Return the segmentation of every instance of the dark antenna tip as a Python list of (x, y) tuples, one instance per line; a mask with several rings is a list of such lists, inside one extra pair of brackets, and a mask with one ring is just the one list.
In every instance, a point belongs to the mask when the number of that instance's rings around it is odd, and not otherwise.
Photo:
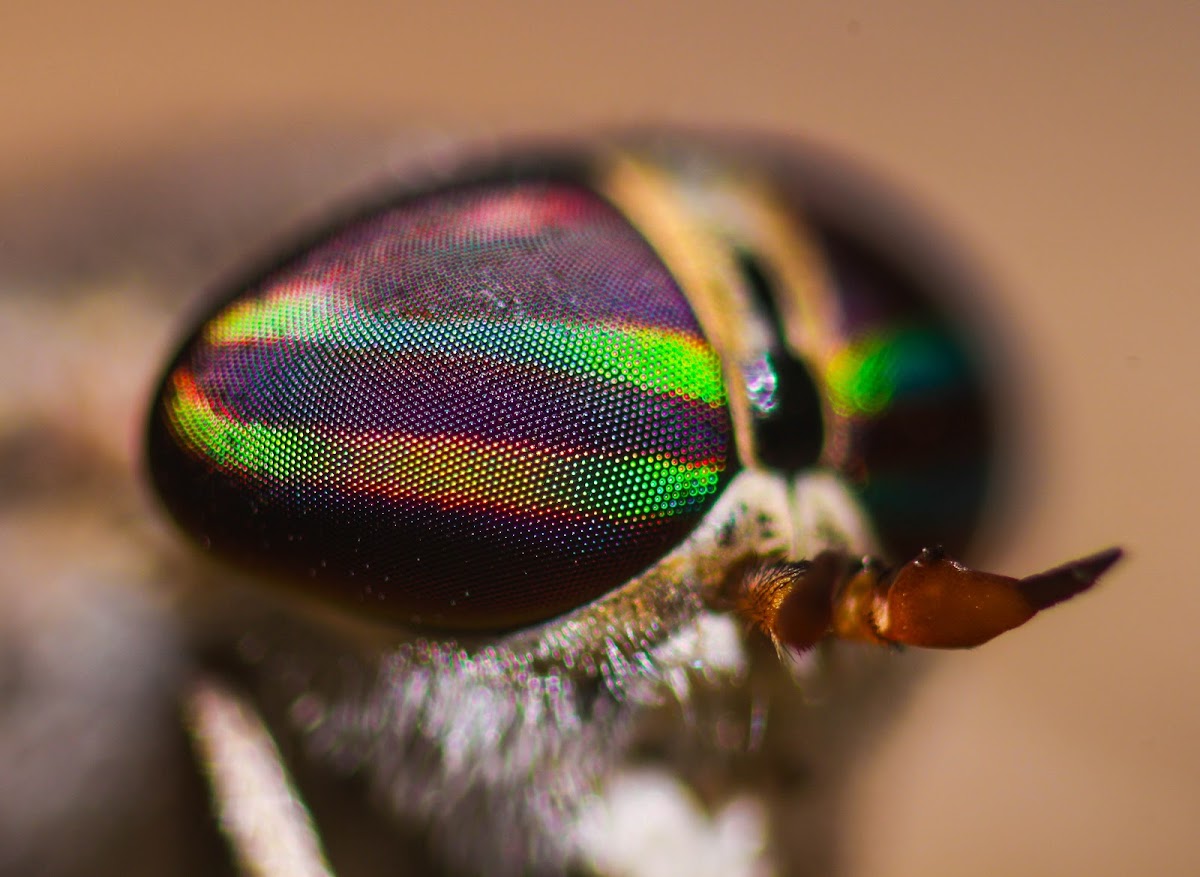
[(1040, 611), (1072, 597), (1090, 588), (1100, 577), (1124, 556), (1123, 548), (1114, 547), (1062, 565), (1041, 573), (1029, 576), (1021, 580), (1017, 587), (1033, 608)]

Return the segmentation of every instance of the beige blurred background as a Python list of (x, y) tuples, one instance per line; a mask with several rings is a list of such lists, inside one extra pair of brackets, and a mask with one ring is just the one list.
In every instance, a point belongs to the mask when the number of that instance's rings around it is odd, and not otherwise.
[[(991, 555), (1007, 572), (1026, 572), (1111, 544), (1125, 544), (1132, 556), (1097, 592), (980, 651), (939, 660), (896, 723), (853, 774), (842, 840), (848, 876), (1200, 874), (1200, 588), (1195, 565), (1200, 427), (1200, 3), (908, 3), (370, 4), (207, 3), (191, 11), (138, 2), (38, 4), (8, 0), (0, 10), (0, 192), (18, 191), (39, 223), (38, 196), (64, 200), (73, 184), (173, 152), (233, 151), (293, 129), (305, 157), (293, 166), (325, 175), (324, 191), (337, 191), (333, 166), (352, 176), (389, 136), (411, 127), (467, 133), (570, 131), (635, 122), (695, 123), (800, 135), (858, 160), (907, 191), (966, 246), (1000, 293), (991, 307), (1020, 341), (1015, 353), (1032, 382), (1024, 406), (1039, 455), (1021, 509)], [(28, 253), (9, 218), (0, 261), (53, 260), (54, 253)], [(204, 204), (179, 206), (194, 226), (221, 222)], [(146, 222), (170, 222), (169, 210), (159, 203)]]

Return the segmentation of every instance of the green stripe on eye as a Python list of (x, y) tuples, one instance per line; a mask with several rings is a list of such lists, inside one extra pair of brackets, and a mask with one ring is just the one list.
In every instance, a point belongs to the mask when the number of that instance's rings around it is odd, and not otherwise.
[(399, 353), (424, 352), (448, 356), (459, 355), (486, 356), (577, 375), (617, 381), (656, 394), (672, 394), (713, 406), (725, 405), (726, 397), (719, 359), (702, 338), (672, 330), (614, 325), (583, 325), (527, 319), (513, 321), (472, 318), (440, 319), (416, 318), (359, 309), (351, 299), (315, 283), (289, 285), (262, 298), (249, 298), (230, 307), (209, 324), (205, 337), (213, 345), (288, 341), (316, 342), (347, 349), (378, 349)]
[(723, 467), (715, 464), (682, 463), (659, 455), (560, 453), (526, 443), (485, 441), (455, 436), (417, 436), (366, 431), (356, 432), (242, 422), (219, 412), (183, 368), (177, 372), (166, 403), (171, 424), (183, 443), (223, 470), (255, 475), (288, 485), (304, 485), (400, 498), (414, 497), (455, 507), (462, 504), (538, 516), (594, 516), (620, 523), (646, 517), (665, 518), (687, 512), (715, 492)]
[(829, 362), (825, 377), (835, 412), (845, 416), (869, 416), (881, 412), (900, 395), (910, 394), (935, 393), (962, 380), (967, 368), (961, 352), (944, 332), (924, 327), (870, 333), (842, 350)]

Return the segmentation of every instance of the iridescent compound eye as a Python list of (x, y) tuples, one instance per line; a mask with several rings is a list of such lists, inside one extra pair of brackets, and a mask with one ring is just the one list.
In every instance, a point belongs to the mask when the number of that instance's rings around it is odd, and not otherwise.
[(959, 325), (944, 311), (939, 289), (916, 266), (901, 264), (832, 226), (821, 229), (822, 249), (835, 282), (841, 326), (839, 350), (825, 363), (824, 377), (835, 417), (844, 428), (841, 446), (829, 462), (845, 474), (862, 501), (889, 556), (908, 559), (930, 544), (943, 545), (952, 555), (961, 556), (977, 532), (991, 486), (996, 450), (992, 387)]
[(317, 591), (369, 602), (390, 617), (430, 626), (500, 630), (529, 624), (569, 611), (623, 584), (662, 557), (697, 525), (737, 466), (722, 368), (680, 288), (649, 245), (612, 206), (581, 185), (547, 179), (483, 182), (417, 197), (348, 225), (239, 293), (199, 326), (169, 368), (151, 417), (149, 449), (152, 480), (178, 522), (215, 551), (282, 578), (310, 582)]

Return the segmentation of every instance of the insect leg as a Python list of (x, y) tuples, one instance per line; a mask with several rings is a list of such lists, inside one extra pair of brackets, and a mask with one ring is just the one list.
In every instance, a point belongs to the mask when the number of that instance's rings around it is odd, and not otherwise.
[(290, 779), (277, 747), (255, 709), (242, 697), (209, 677), (195, 680), (185, 694), (184, 705), (187, 726), (212, 795), (221, 830), (227, 838), (242, 873), (249, 877), (333, 877), (307, 810)]

